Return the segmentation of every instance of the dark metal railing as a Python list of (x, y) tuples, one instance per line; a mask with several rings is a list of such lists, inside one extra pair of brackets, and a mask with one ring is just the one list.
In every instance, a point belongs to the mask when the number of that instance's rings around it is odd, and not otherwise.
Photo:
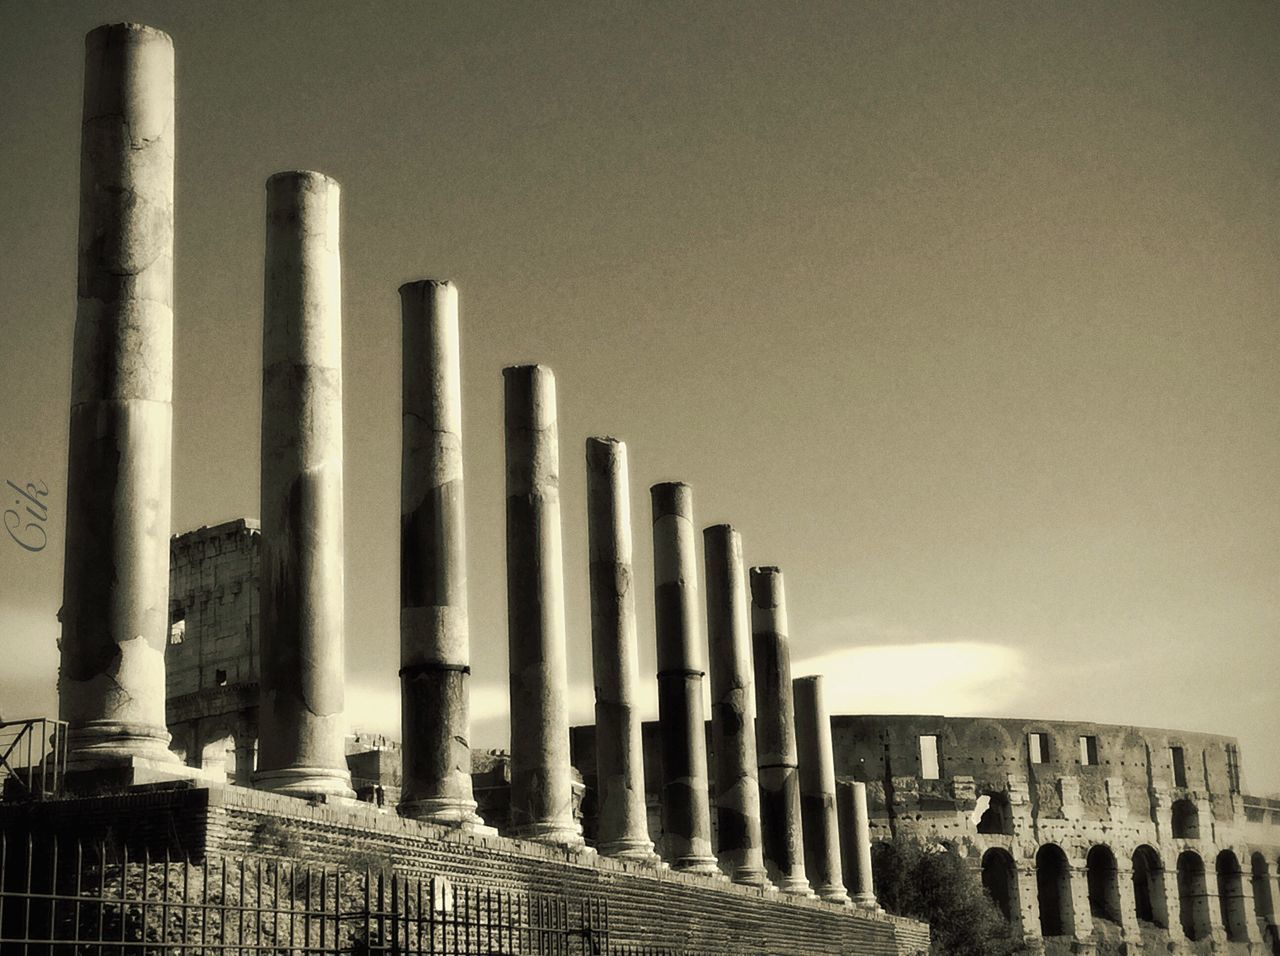
[(0, 797), (12, 799), (39, 799), (56, 795), (61, 791), (66, 764), (67, 748), (66, 722), (42, 718), (29, 718), (21, 720), (0, 722)]
[(604, 901), (589, 898), (572, 907), (566, 897), (452, 882), (444, 877), (410, 877), (395, 873), (254, 857), (211, 857), (198, 862), (128, 852), (126, 848), (0, 834), (0, 953), (37, 954), (272, 954), (294, 956), (313, 954), (383, 954), (581, 956), (624, 952), (609, 948), (607, 907)]

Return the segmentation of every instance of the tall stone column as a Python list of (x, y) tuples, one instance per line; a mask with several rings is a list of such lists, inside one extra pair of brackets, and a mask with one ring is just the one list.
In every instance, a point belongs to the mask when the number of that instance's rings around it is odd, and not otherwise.
[(711, 842), (706, 746), (702, 691), (703, 672), (697, 648), (697, 581), (691, 488), (686, 484), (676, 482), (656, 484), (650, 489), (652, 502), (660, 741), (663, 762), (662, 807), (665, 857), (674, 869), (709, 874), (719, 873)]
[(842, 814), (847, 813), (847, 821), (841, 828), (843, 839), (842, 853), (848, 889), (853, 895), (853, 901), (856, 905), (879, 908), (874, 894), (870, 830), (866, 784), (860, 781), (839, 784), (843, 802), (841, 809)]
[(836, 785), (829, 713), (825, 701), (823, 682), (821, 676), (806, 676), (793, 680), (793, 686), (799, 765), (799, 777), (806, 870), (819, 897), (831, 903), (849, 903), (849, 898), (842, 881), (841, 858), (836, 802)]
[(448, 282), (427, 279), (401, 285), (402, 333), (401, 613), (402, 799), (398, 812), (427, 822), (475, 828), (482, 825), (472, 793), (468, 690), (469, 656), (463, 467), (461, 444), (461, 395), (457, 288)]
[(764, 857), (769, 877), (782, 891), (802, 895), (813, 895), (805, 873), (794, 707), (790, 669), (788, 629), (782, 573), (777, 567), (757, 567), (750, 570), (753, 646)]
[(339, 244), (339, 185), (317, 172), (291, 171), (274, 174), (267, 182), (262, 408), (259, 757), (254, 782), (259, 788), (302, 797), (353, 796), (344, 754), (344, 620), (341, 287)]
[(551, 370), (541, 365), (504, 368), (507, 508), (507, 558), (511, 744), (511, 823), (515, 836), (576, 848), (583, 844), (580, 825), (574, 818), (568, 730), (566, 645), (555, 385)]
[(632, 539), (626, 444), (613, 438), (590, 437), (586, 443), (589, 562), (595, 707), (598, 807), (598, 851), (604, 855), (654, 862), (658, 860), (648, 833), (641, 727), (635, 701), (638, 679), (637, 640), (632, 565)]
[(765, 885), (755, 729), (752, 714), (751, 642), (741, 538), (729, 525), (715, 525), (703, 531), (712, 708), (712, 740), (716, 760), (718, 856), (734, 882), (751, 885)]
[(168, 35), (138, 24), (112, 24), (87, 34), (81, 147), (78, 288), (71, 389), (59, 700), (60, 717), (68, 723), (68, 766), (72, 770), (155, 764), (180, 769), (166, 727), (164, 654), (167, 641), (171, 493), (173, 301), (174, 55)]

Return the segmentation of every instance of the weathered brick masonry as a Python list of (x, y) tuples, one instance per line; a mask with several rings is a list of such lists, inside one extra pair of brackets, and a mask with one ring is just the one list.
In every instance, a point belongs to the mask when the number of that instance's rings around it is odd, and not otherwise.
[(39, 804), (0, 806), (0, 825), (10, 832), (58, 833), (64, 838), (80, 835), (96, 841), (103, 833), (134, 848), (181, 853), (198, 860), (206, 854), (256, 854), (359, 867), (389, 864), (401, 873), (417, 875), (444, 875), (455, 882), (562, 895), (575, 902), (591, 898), (608, 902), (612, 944), (634, 943), (711, 954), (865, 954), (869, 956), (905, 956), (928, 951), (928, 927), (909, 920), (780, 895), (711, 879), (568, 851), (531, 842), (457, 832), (356, 806), (314, 804), (239, 787), (142, 789), (114, 796), (62, 800)]

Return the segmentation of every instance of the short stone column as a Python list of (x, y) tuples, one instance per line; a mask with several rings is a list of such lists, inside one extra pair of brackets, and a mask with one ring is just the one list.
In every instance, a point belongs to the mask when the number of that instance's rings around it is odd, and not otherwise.
[(783, 892), (812, 896), (805, 871), (794, 708), (790, 667), (788, 628), (782, 572), (777, 567), (754, 567), (750, 572), (752, 630), (764, 855), (769, 877)]
[(767, 882), (763, 860), (756, 740), (752, 712), (754, 692), (751, 671), (751, 648), (741, 536), (728, 525), (715, 525), (703, 531), (712, 710), (712, 737), (715, 756), (718, 858), (736, 884), (763, 885)]
[(583, 845), (581, 826), (574, 817), (567, 706), (566, 636), (558, 461), (558, 436), (555, 384), (551, 370), (538, 364), (504, 368), (507, 508), (506, 515), (511, 747), (510, 813), (513, 836), (575, 848)]
[(339, 242), (339, 185), (317, 172), (289, 171), (268, 178), (264, 311), (261, 473), (260, 689), (258, 766), (253, 781), (258, 788), (306, 798), (325, 796), (353, 797), (344, 751), (344, 618), (341, 285)]
[(841, 851), (845, 884), (852, 895), (852, 900), (856, 905), (879, 909), (874, 890), (871, 845), (871, 838), (866, 783), (849, 781), (838, 783), (837, 795), (840, 802), (839, 813), (841, 820)]
[(401, 680), (403, 784), (399, 813), (431, 823), (472, 828), (482, 825), (472, 793), (468, 683), (470, 674), (461, 417), (458, 292), (450, 282), (426, 279), (401, 285), (402, 333), (402, 437), (400, 585)]
[(174, 52), (168, 35), (138, 24), (112, 24), (87, 34), (81, 143), (78, 290), (72, 368), (58, 714), (66, 722), (69, 770), (150, 765), (179, 769), (182, 763), (168, 749), (164, 655), (169, 632), (168, 602), (171, 493), (173, 310)]
[(825, 700), (822, 677), (806, 676), (793, 680), (793, 686), (799, 765), (799, 777), (806, 871), (818, 896), (827, 902), (848, 904), (849, 898), (842, 881), (840, 844), (836, 805), (836, 786), (830, 720)]
[(698, 651), (697, 602), (697, 577), (691, 489), (686, 483), (672, 482), (656, 484), (650, 489), (652, 502), (660, 741), (662, 756), (662, 814), (664, 834), (663, 855), (674, 869), (710, 874), (720, 872), (712, 851), (702, 687), (703, 672)]
[(595, 691), (595, 742), (597, 765), (597, 851), (604, 855), (657, 863), (658, 859), (648, 833), (641, 726), (635, 698), (638, 681), (638, 656), (632, 554), (631, 518), (626, 444), (613, 438), (591, 437), (586, 440), (588, 537), (593, 663)]

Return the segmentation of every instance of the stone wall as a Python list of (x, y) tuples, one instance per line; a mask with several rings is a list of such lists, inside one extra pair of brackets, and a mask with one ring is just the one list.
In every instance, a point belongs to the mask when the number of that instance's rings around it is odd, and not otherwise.
[(928, 928), (920, 923), (804, 899), (791, 898), (718, 880), (573, 852), (531, 842), (452, 831), (356, 806), (313, 805), (293, 798), (228, 786), (207, 788), (163, 789), (22, 806), (0, 805), (0, 825), (11, 832), (57, 832), (63, 836), (107, 834), (136, 848), (185, 853), (197, 858), (206, 853), (275, 855), (300, 860), (362, 866), (388, 864), (409, 875), (444, 875), (459, 883), (563, 895), (572, 901), (595, 899), (608, 903), (612, 945), (635, 944), (709, 954), (859, 954), (863, 956), (905, 956), (928, 951)]

